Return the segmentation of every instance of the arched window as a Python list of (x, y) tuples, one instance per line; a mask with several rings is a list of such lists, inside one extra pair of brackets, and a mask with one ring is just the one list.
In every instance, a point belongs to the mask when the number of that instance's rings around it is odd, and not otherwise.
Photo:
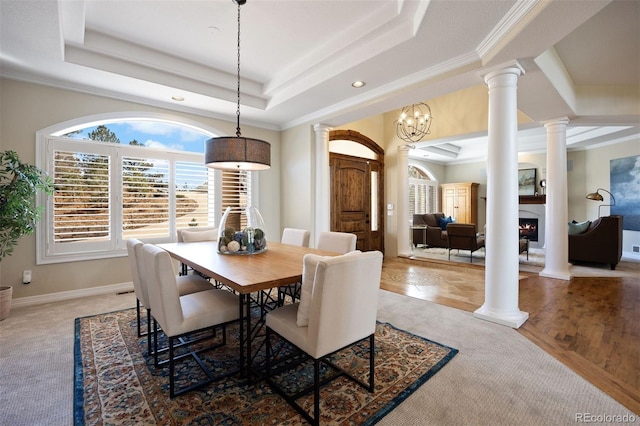
[(431, 180), (427, 173), (420, 168), (413, 165), (409, 165), (409, 220), (412, 220), (414, 214), (434, 213), (437, 212), (437, 181)]
[(126, 240), (131, 237), (154, 243), (174, 241), (177, 229), (192, 226), (217, 226), (226, 206), (231, 206), (240, 226), (245, 221), (244, 210), (251, 201), (251, 171), (220, 171), (207, 168), (204, 164), (204, 141), (215, 135), (214, 131), (184, 120), (152, 116), (123, 115), (90, 117), (60, 124), (38, 132), (37, 143), (37, 165), (47, 172), (54, 182), (54, 195), (41, 202), (45, 208), (43, 218), (37, 229), (37, 260), (39, 264), (120, 256), (126, 253)]

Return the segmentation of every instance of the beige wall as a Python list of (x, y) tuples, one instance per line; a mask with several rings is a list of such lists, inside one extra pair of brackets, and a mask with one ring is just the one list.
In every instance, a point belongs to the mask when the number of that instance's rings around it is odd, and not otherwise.
[[(205, 117), (170, 111), (138, 104), (5, 79), (0, 79), (0, 143), (3, 150), (15, 150), (23, 161), (35, 164), (35, 133), (40, 129), (81, 117), (105, 113), (131, 111), (154, 112), (198, 122), (208, 127), (230, 134), (235, 133), (235, 123), (216, 120)], [(13, 297), (17, 298), (84, 289), (106, 285), (131, 282), (129, 266), (125, 253), (120, 258), (44, 265), (35, 265), (35, 235), (21, 237), (13, 255), (2, 260), (0, 274), (0, 283), (14, 286)], [(265, 139), (271, 143), (272, 168), (259, 174), (259, 208), (266, 222), (267, 235), (279, 240), (280, 224), (280, 132), (243, 126), (243, 135)], [(22, 272), (25, 268), (32, 270), (32, 284), (22, 285)]]
[[(315, 138), (312, 126), (302, 125), (282, 132), (282, 141), (281, 162), (282, 166), (280, 186), (281, 190), (280, 206), (282, 228), (288, 227), (312, 230), (314, 226), (315, 197), (314, 184), (315, 167), (314, 142)], [(312, 246), (314, 239), (312, 235)]]
[[(2, 79), (0, 83), (0, 148), (16, 150), (23, 160), (35, 163), (35, 131), (79, 117), (112, 112), (133, 111), (156, 112), (199, 122), (227, 134), (235, 132), (235, 123), (74, 92), (37, 85)], [(269, 239), (279, 240), (282, 227), (314, 228), (315, 196), (315, 134), (311, 125), (303, 125), (280, 132), (243, 126), (243, 135), (262, 138), (272, 143), (272, 169), (259, 173), (259, 208), (265, 219)], [(14, 298), (33, 296), (127, 282), (131, 280), (126, 257), (111, 259), (35, 266), (35, 236), (24, 236), (12, 256), (4, 259), (0, 265), (0, 283), (14, 286)], [(587, 202), (583, 195), (600, 187), (609, 187), (609, 159), (640, 155), (640, 141), (634, 140), (612, 146), (568, 153), (569, 211), (569, 219), (583, 220), (597, 216), (597, 203)], [(385, 204), (394, 203), (393, 216), (385, 215), (385, 238), (386, 256), (397, 256), (397, 224), (406, 222), (397, 215), (398, 192), (397, 169), (398, 147), (403, 143), (396, 137), (394, 124), (397, 110), (339, 127), (358, 131), (381, 145), (385, 150)], [(486, 130), (486, 88), (479, 86), (429, 101), (435, 118), (431, 139)], [(480, 196), (486, 195), (486, 163), (480, 162), (447, 166), (427, 161), (409, 160), (426, 168), (439, 182), (472, 181), (480, 183)], [(543, 153), (519, 157), (519, 163), (534, 164), (542, 177), (546, 168), (546, 157)], [(630, 252), (632, 244), (640, 244), (640, 232), (625, 231), (624, 252)], [(33, 282), (28, 286), (20, 283), (23, 269), (33, 270)], [(486, 223), (483, 200), (479, 204), (479, 222)], [(473, 106), (470, 112), (458, 112), (460, 105)], [(522, 115), (520, 121), (528, 121)]]
[[(479, 132), (486, 132), (488, 127), (488, 88), (484, 85), (478, 85), (426, 101), (432, 112), (433, 120), (430, 130), (431, 134), (424, 139), (425, 141), (434, 140), (447, 137), (472, 134)], [(399, 115), (401, 108), (386, 115), (385, 125), (392, 126)], [(532, 120), (518, 111), (518, 124), (530, 123)], [(394, 132), (393, 137), (397, 139)]]

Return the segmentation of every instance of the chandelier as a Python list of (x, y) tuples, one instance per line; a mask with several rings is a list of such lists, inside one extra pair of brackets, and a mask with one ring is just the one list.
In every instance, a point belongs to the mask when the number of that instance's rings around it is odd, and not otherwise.
[(259, 139), (242, 137), (240, 125), (240, 6), (246, 3), (246, 0), (231, 0), (238, 6), (237, 19), (237, 106), (236, 114), (237, 120), (236, 136), (226, 136), (210, 138), (205, 143), (205, 162), (206, 166), (217, 169), (236, 170), (265, 170), (270, 168), (270, 143)]
[(403, 108), (399, 118), (396, 122), (396, 133), (399, 138), (407, 142), (412, 143), (422, 140), (426, 135), (430, 134), (430, 128), (433, 117), (432, 118), (430, 107), (424, 103), (417, 103)]

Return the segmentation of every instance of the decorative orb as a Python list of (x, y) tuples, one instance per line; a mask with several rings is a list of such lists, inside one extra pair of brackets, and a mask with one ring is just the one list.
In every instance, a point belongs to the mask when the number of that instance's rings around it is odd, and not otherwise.
[(241, 244), (236, 241), (230, 241), (227, 247), (229, 252), (234, 253), (239, 251), (241, 246), (239, 245)]

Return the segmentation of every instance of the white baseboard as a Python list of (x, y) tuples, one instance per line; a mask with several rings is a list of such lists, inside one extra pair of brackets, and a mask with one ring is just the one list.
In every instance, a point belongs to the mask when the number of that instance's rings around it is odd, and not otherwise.
[(28, 297), (16, 298), (12, 299), (12, 307), (14, 308), (61, 301), (84, 297), (105, 294), (121, 293), (133, 291), (133, 285), (131, 281), (126, 283), (115, 284), (91, 288), (68, 291)]
[(622, 255), (621, 260), (623, 261), (640, 262), (640, 255), (639, 253), (627, 252), (623, 252)]

